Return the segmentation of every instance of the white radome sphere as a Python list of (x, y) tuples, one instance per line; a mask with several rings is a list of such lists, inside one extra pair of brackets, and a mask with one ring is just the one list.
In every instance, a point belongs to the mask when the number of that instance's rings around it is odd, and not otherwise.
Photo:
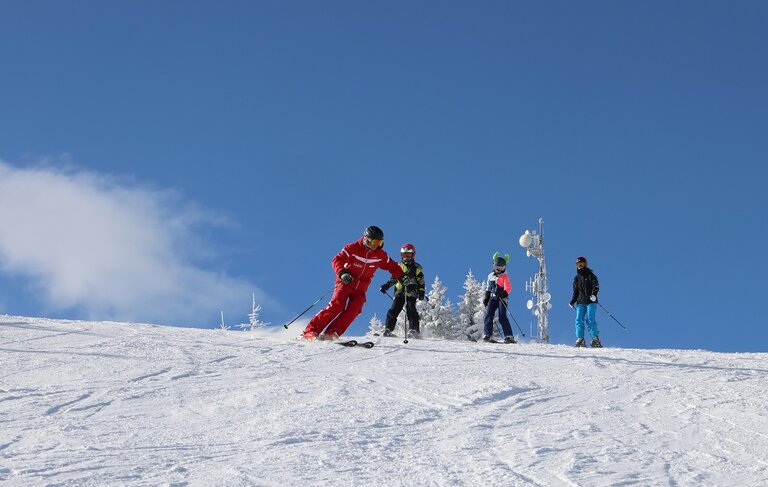
[(519, 242), (520, 246), (524, 248), (528, 248), (531, 244), (531, 235), (529, 230), (525, 230), (527, 231), (519, 238)]

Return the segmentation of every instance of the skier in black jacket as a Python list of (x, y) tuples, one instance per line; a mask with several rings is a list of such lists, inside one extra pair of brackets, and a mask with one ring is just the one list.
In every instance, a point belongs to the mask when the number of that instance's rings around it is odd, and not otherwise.
[(597, 348), (602, 347), (599, 337), (598, 325), (595, 319), (597, 307), (597, 295), (599, 291), (599, 282), (597, 277), (590, 268), (587, 267), (587, 259), (583, 256), (579, 256), (576, 261), (577, 273), (573, 281), (573, 294), (569, 306), (576, 309), (575, 328), (577, 340), (575, 344), (576, 347), (585, 347), (585, 320), (592, 340), (590, 346)]
[(399, 280), (392, 278), (380, 287), (381, 293), (386, 293), (391, 286), (395, 285), (395, 294), (391, 308), (387, 311), (386, 326), (383, 336), (394, 336), (393, 332), (396, 325), (397, 318), (405, 305), (409, 325), (410, 335), (414, 338), (420, 338), (419, 316), (415, 305), (417, 300), (425, 300), (425, 278), (422, 266), (415, 261), (415, 246), (409, 243), (402, 245), (400, 266), (404, 274)]

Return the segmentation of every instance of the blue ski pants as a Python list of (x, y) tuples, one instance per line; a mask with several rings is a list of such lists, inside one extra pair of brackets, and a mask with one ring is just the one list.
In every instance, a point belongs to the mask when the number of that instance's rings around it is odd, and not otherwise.
[(576, 338), (585, 338), (585, 320), (591, 337), (594, 338), (599, 336), (599, 332), (597, 323), (595, 319), (597, 308), (597, 303), (592, 303), (588, 304), (576, 304), (575, 307), (576, 311), (575, 326)]
[(498, 308), (498, 315), (503, 331), (504, 337), (513, 336), (513, 334), (507, 314), (506, 308), (507, 304), (501, 300), (494, 296), (489, 300), (484, 321), (484, 336), (491, 336), (493, 332), (493, 321)]

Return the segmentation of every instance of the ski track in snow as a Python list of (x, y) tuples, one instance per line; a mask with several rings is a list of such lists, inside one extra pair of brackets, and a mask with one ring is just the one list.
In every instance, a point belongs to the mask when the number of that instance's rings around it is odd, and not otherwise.
[(376, 348), (342, 347), (332, 343), (297, 341), (285, 334), (229, 332), (107, 322), (85, 322), (0, 316), (0, 484), (23, 486), (78, 485), (250, 486), (254, 485), (408, 485), (677, 486), (768, 485), (768, 354), (728, 354), (686, 350), (576, 349), (566, 346), (529, 343), (506, 345), (428, 340), (375, 339)]

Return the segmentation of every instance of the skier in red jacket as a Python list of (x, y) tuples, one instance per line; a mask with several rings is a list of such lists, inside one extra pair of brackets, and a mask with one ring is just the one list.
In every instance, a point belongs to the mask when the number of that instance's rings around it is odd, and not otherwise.
[(337, 277), (333, 296), (329, 304), (312, 318), (305, 328), (303, 335), (305, 339), (335, 339), (344, 333), (351, 323), (362, 311), (366, 298), (366, 291), (376, 270), (385, 268), (398, 281), (404, 274), (398, 263), (391, 259), (382, 248), (384, 236), (383, 232), (379, 227), (371, 226), (365, 229), (364, 234), (359, 240), (346, 245), (332, 260), (332, 266)]
[(486, 313), (484, 321), (484, 331), (483, 340), (487, 342), (492, 342), (493, 326), (494, 316), (498, 309), (498, 315), (504, 336), (504, 343), (516, 343), (507, 314), (508, 300), (508, 296), (512, 289), (509, 277), (506, 273), (506, 268), (509, 258), (509, 253), (502, 257), (497, 251), (493, 257), (494, 264), (492, 273), (488, 277), (486, 281), (486, 290), (483, 305), (486, 306)]

